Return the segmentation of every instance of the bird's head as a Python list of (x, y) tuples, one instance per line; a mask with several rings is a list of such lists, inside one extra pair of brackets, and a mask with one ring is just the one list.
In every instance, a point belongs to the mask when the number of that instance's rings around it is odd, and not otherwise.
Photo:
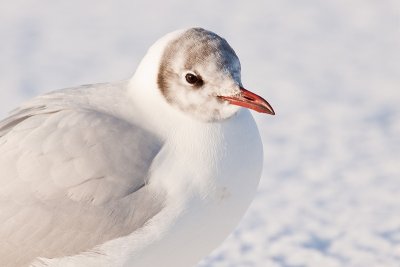
[(275, 115), (274, 111), (268, 102), (261, 97), (243, 88), (241, 80), (241, 68), (239, 59), (226, 40), (214, 33), (200, 28), (191, 28), (172, 35), (167, 42), (162, 42), (162, 51), (159, 57), (158, 68), (156, 74), (157, 87), (162, 96), (168, 104), (198, 120), (210, 122), (227, 119), (232, 116), (242, 107), (251, 109), (260, 112)]

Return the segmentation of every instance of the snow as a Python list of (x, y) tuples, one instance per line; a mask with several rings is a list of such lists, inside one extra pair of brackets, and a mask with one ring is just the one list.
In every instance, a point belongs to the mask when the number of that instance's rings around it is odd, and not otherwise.
[(274, 267), (399, 266), (400, 260), (400, 39), (400, 3), (394, 0), (308, 1), (215, 1), (207, 0), (192, 2), (175, 0), (159, 2), (118, 0), (114, 1), (49, 1), (18, 0), (0, 4), (0, 113), (2, 117), (23, 100), (54, 89), (89, 83), (126, 79), (132, 74), (146, 50), (157, 38), (170, 31), (191, 26), (200, 26), (215, 31), (227, 39), (236, 51), (242, 62), (242, 80), (246, 87), (264, 96), (273, 106), (277, 113), (276, 117), (256, 116), (263, 137), (265, 153), (265, 168), (258, 195), (235, 233), (199, 266), (267, 266)]

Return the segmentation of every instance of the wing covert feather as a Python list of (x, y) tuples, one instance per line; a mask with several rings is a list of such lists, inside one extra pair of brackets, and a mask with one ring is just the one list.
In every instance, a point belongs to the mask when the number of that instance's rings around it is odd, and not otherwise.
[(162, 201), (153, 197), (147, 192), (146, 181), (151, 163), (161, 147), (161, 142), (149, 132), (129, 122), (106, 113), (90, 109), (74, 109), (37, 105), (39, 106), (21, 109), (0, 123), (0, 256), (3, 266), (25, 266), (37, 257), (59, 257), (79, 253), (90, 249), (108, 240), (129, 234), (142, 225), (162, 209)]

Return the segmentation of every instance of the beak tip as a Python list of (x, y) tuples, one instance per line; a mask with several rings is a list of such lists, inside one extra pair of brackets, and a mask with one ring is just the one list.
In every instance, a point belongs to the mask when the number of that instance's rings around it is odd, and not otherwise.
[(263, 113), (274, 116), (275, 115), (277, 114), (273, 111), (275, 110), (267, 110), (263, 112)]
[(274, 110), (271, 105), (267, 102), (265, 101), (264, 109), (265, 109), (264, 113), (266, 113), (266, 114), (274, 116), (276, 114)]

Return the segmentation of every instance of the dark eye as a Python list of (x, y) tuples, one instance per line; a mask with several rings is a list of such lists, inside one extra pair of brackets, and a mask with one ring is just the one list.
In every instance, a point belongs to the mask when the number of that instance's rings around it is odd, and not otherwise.
[(200, 81), (199, 77), (194, 74), (190, 73), (187, 73), (185, 77), (186, 81), (190, 84), (196, 84)]

